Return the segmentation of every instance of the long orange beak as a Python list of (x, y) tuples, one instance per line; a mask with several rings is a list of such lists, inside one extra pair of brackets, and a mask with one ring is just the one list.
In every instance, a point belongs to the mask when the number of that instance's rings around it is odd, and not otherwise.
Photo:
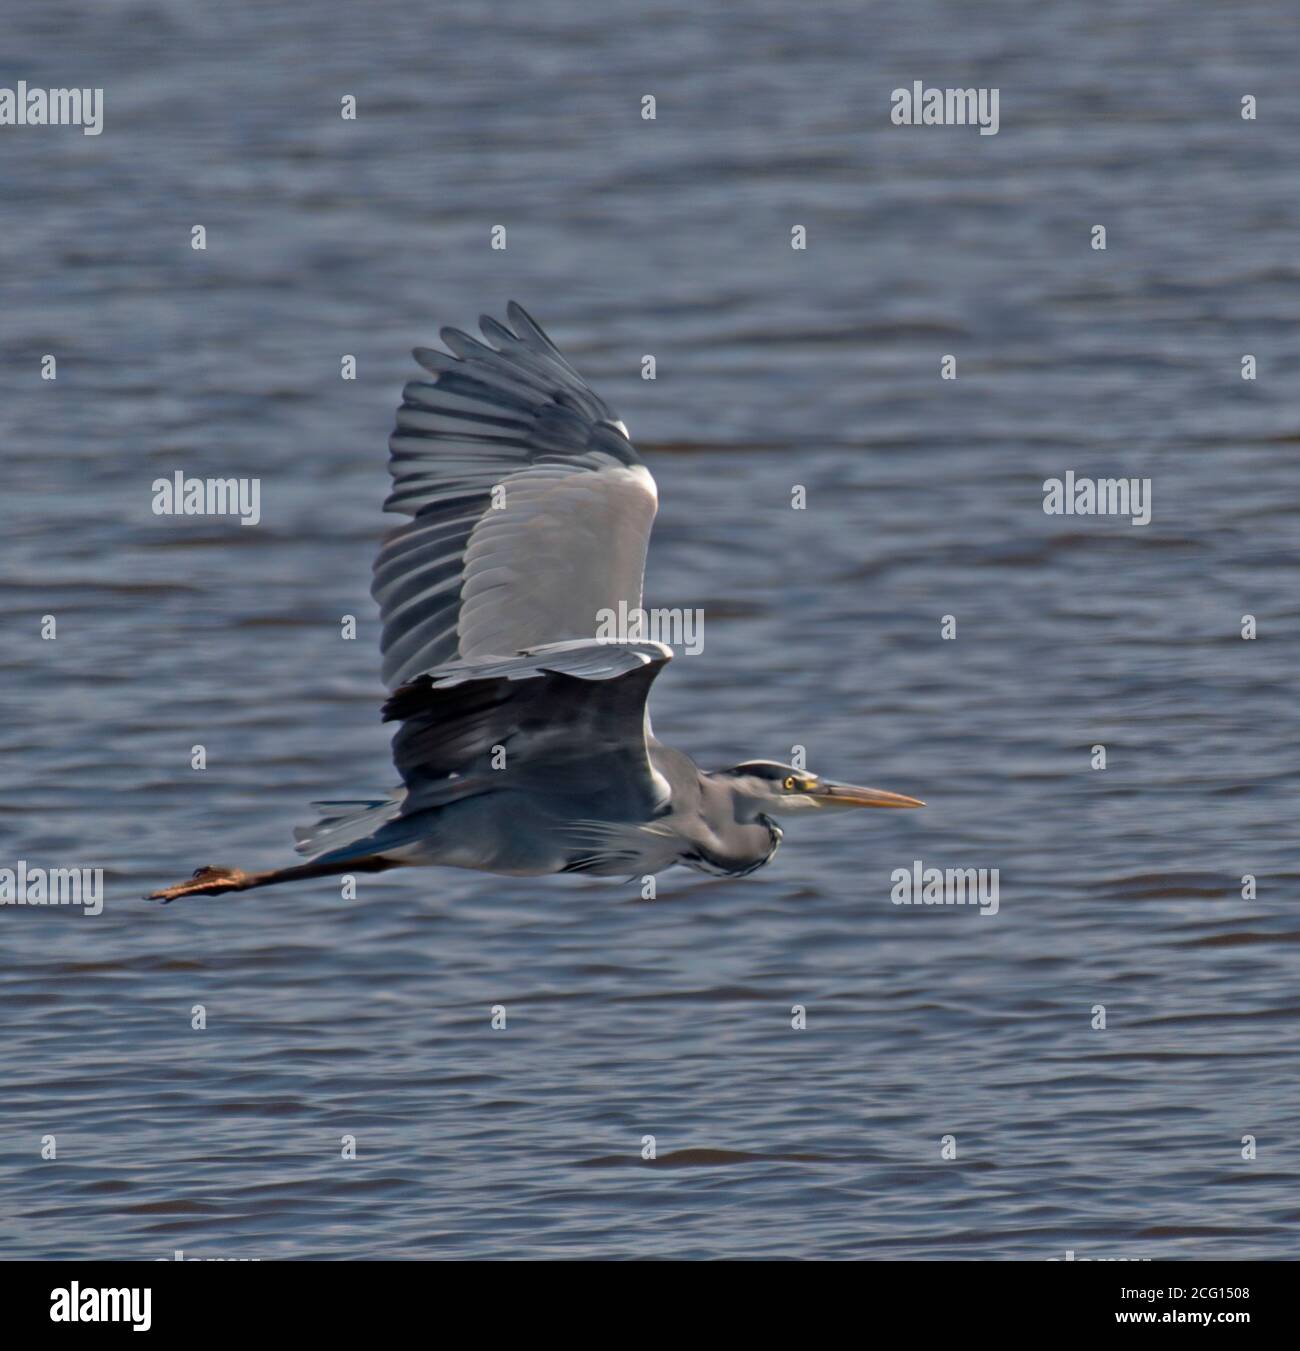
[(821, 781), (809, 795), (821, 805), (834, 807), (913, 808), (926, 806), (925, 802), (909, 796), (875, 788), (861, 787), (829, 781)]

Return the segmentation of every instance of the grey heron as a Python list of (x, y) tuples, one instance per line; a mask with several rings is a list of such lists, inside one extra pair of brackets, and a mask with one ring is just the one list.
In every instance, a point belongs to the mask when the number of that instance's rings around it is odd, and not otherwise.
[(600, 637), (600, 614), (641, 614), (643, 572), (658, 492), (622, 421), (592, 390), (522, 306), (508, 305), (508, 325), (484, 316), (481, 341), (453, 328), (441, 330), (446, 352), (417, 347), (414, 356), (429, 377), (407, 383), (390, 442), (392, 489), (384, 509), (412, 517), (380, 547), (371, 584), (382, 618), (383, 678), (391, 690), (382, 717), (400, 723), (391, 747), (402, 785), (385, 797), (320, 803), (320, 820), (296, 832), (305, 863), (264, 872), (210, 866), (150, 897), (163, 900), (238, 891), (300, 879), (409, 866), (443, 865), (517, 876), (570, 872), (633, 878), (681, 865), (712, 874), (741, 877), (769, 862), (783, 837), (775, 818), (823, 809), (923, 807), (913, 796), (830, 781), (793, 765), (758, 759), (710, 772), (653, 736), (646, 708), (650, 687), (673, 655), (669, 646), (632, 635)]

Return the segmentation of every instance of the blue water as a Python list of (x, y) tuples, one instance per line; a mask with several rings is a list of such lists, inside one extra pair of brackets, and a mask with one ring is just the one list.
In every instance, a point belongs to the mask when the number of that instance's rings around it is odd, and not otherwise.
[[(8, 16), (0, 85), (104, 87), (105, 130), (1, 127), (0, 436), (3, 458), (0, 865), (103, 867), (104, 913), (0, 908), (0, 1256), (141, 1258), (770, 1257), (961, 1259), (1292, 1257), (1300, 1206), (1296, 865), (1300, 291), (1295, 12), (1287, 4), (738, 4), (342, 5), (107, 4), (23, 8)], [(812, 769), (925, 797), (926, 811), (791, 821), (775, 863), (743, 882), (666, 873), (653, 902), (624, 885), (422, 870), (363, 879), (357, 901), (329, 881), (158, 909), (138, 897), (204, 863), (277, 866), (310, 800), (390, 785), (368, 568), (384, 528), (385, 441), (413, 347), (515, 297), (529, 307), (629, 425), (662, 493), (646, 591), (651, 604), (704, 608), (704, 653), (678, 657), (654, 690), (655, 731), (711, 767), (806, 747)], [(261, 524), (152, 515), (150, 484), (177, 471), (262, 478)], [(1153, 523), (1043, 514), (1042, 480), (1066, 472), (1152, 478)], [(890, 91), (912, 83), (1000, 88), (1000, 133), (890, 125)], [(1000, 870), (1000, 912), (891, 905), (890, 873), (915, 861)]]

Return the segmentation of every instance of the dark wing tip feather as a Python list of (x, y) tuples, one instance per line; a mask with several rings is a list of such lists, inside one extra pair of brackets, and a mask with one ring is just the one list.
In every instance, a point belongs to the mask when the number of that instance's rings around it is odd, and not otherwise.
[(529, 336), (559, 356), (558, 349), (540, 325), (521, 304), (511, 299), (507, 305), (507, 317), (522, 337)]
[(404, 720), (412, 716), (424, 707), (433, 681), (428, 674), (423, 674), (395, 688), (381, 707), (381, 722)]

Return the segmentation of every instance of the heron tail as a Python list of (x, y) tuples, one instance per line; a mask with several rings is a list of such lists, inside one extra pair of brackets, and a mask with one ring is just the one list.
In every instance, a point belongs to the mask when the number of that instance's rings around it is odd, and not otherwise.
[[(315, 802), (311, 805), (319, 811), (319, 817), (314, 823), (295, 828), (296, 852), (315, 858), (327, 854), (334, 855), (361, 841), (366, 841), (382, 827), (399, 816), (406, 793), (405, 788), (397, 788), (385, 798)], [(362, 848), (359, 853), (369, 853), (369, 848)]]

